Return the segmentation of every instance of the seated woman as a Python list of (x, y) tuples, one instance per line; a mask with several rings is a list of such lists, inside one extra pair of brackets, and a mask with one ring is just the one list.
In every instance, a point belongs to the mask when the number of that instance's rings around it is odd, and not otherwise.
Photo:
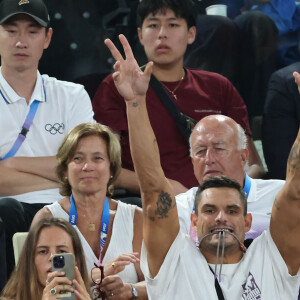
[[(76, 231), (69, 223), (62, 219), (50, 218), (52, 219), (42, 219), (36, 224), (30, 230), (24, 245), (17, 265), (4, 289), (0, 298), (2, 300), (52, 300), (57, 299), (56, 294), (63, 290), (74, 292), (77, 300), (91, 300), (87, 291), (88, 285), (88, 278), (83, 251), (80, 240)], [(63, 276), (59, 271), (51, 272), (51, 255), (60, 253), (74, 253), (76, 263), (75, 272), (75, 278), (72, 283), (68, 278)], [(72, 289), (71, 284), (73, 284), (75, 289)]]
[(95, 123), (83, 123), (72, 129), (65, 138), (58, 151), (57, 156), (58, 163), (57, 168), (57, 175), (61, 182), (61, 194), (67, 196), (58, 202), (46, 206), (38, 212), (34, 219), (33, 223), (42, 218), (51, 216), (64, 218), (72, 224), (79, 234), (85, 255), (88, 272), (93, 268), (95, 263), (99, 265), (103, 262), (105, 278), (100, 288), (109, 296), (117, 296), (113, 299), (133, 299), (138, 293), (139, 299), (148, 299), (144, 282), (137, 283), (145, 279), (140, 269), (138, 256), (140, 252), (142, 240), (142, 212), (140, 208), (114, 200), (109, 197), (113, 190), (113, 184), (121, 169), (121, 161), (120, 146), (117, 136), (106, 126)]

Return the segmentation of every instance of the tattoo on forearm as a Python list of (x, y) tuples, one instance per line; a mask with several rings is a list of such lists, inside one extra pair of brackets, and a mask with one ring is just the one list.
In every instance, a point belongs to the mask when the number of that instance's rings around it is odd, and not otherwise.
[(132, 106), (133, 104), (133, 107), (137, 107), (138, 105), (138, 103), (137, 102), (133, 102)]
[(297, 169), (299, 168), (300, 162), (300, 139), (298, 138), (297, 138), (293, 145), (288, 158), (287, 169), (288, 167), (288, 172), (292, 172), (292, 173)]
[(157, 209), (154, 214), (158, 216), (158, 218), (166, 218), (168, 217), (168, 213), (172, 207), (172, 198), (169, 193), (163, 192), (161, 192), (159, 196), (158, 200), (156, 204), (157, 205)]

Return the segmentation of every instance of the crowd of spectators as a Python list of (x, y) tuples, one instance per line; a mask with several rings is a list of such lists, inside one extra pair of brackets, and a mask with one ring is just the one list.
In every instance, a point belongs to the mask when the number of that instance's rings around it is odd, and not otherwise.
[[(251, 296), (250, 285), (266, 299), (282, 296), (292, 300), (298, 298), (300, 258), (297, 185), (298, 133), (300, 122), (300, 62), (300, 7), (297, 1), (261, 0), (230, 1), (162, 0), (126, 0), (104, 1), (0, 0), (0, 124), (2, 128), (0, 143), (0, 300), (55, 299), (58, 293), (74, 293), (74, 299), (165, 299), (184, 295), (175, 291), (189, 279), (172, 267), (172, 259), (184, 272), (194, 254), (195, 244), (201, 251), (192, 268), (210, 266), (216, 270), (198, 278), (207, 287), (201, 291), (194, 281), (188, 295), (219, 295)], [(227, 198), (230, 214), (222, 203), (208, 204), (210, 219), (216, 213), (215, 224), (206, 231), (198, 224), (210, 221), (202, 214), (203, 203), (221, 198), (220, 192), (212, 196), (209, 191), (216, 188), (235, 199), (226, 189), (239, 191), (244, 210)], [(54, 253), (72, 253), (76, 263), (72, 280), (51, 269), (51, 258)], [(244, 254), (243, 267), (238, 270), (243, 292), (234, 284), (215, 279), (208, 283), (207, 278), (217, 276), (216, 269), (220, 263), (220, 275), (225, 254), (225, 277), (232, 263), (239, 262)], [(15, 267), (12, 238), (15, 233), (29, 231), (19, 262)], [(261, 136), (264, 152), (259, 155), (253, 140), (254, 121), (258, 117), (262, 119)], [(207, 6), (226, 4), (227, 16), (206, 15)], [(249, 263), (244, 243), (262, 264), (258, 268)], [(270, 283), (258, 278), (265, 270), (271, 274), (271, 292), (266, 292)], [(273, 255), (258, 259), (258, 249)], [(206, 237), (216, 235), (219, 240), (216, 245)], [(236, 230), (238, 217), (243, 224)], [(181, 241), (185, 245), (177, 252)], [(210, 249), (217, 249), (217, 254), (212, 254)], [(283, 284), (276, 284), (279, 277)]]

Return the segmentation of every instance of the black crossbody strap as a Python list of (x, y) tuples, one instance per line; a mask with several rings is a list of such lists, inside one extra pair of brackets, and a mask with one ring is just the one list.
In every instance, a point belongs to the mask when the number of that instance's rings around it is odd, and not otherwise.
[(170, 114), (176, 119), (180, 120), (181, 113), (178, 107), (177, 106), (164, 89), (160, 82), (152, 75), (151, 74), (150, 85), (154, 90), (161, 101), (165, 106)]
[(196, 122), (195, 120), (183, 114), (179, 109), (172, 99), (167, 93), (159, 81), (152, 75), (151, 74), (150, 85), (154, 90), (158, 97), (166, 108), (170, 114), (174, 119), (179, 130), (186, 140), (188, 144), (189, 142), (189, 138), (192, 130)]
[[(222, 290), (218, 281), (216, 277), (215, 279), (215, 287), (217, 294), (219, 300), (225, 300)], [(210, 269), (213, 274), (215, 275), (211, 267), (209, 266)]]

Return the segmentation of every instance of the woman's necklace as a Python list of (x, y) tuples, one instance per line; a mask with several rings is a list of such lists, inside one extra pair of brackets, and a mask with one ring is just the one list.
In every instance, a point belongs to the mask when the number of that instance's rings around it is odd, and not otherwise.
[[(69, 222), (73, 225), (77, 225), (77, 210), (76, 208), (74, 199), (72, 193), (70, 196), (70, 200), (71, 204), (70, 207)], [(104, 226), (106, 231), (109, 224), (110, 223), (106, 223), (109, 222), (109, 203), (107, 197), (105, 197), (104, 208), (102, 214), (102, 222), (101, 229), (103, 225)], [(95, 223), (87, 222), (90, 224), (88, 225), (89, 231), (95, 231), (96, 229)], [(105, 217), (105, 221), (104, 219)]]
[(96, 230), (95, 225), (94, 223), (90, 223), (89, 226), (89, 231), (95, 231)]
[(178, 89), (182, 82), (185, 77), (185, 72), (183, 68), (183, 74), (179, 82), (173, 90), (170, 90), (162, 81), (161, 83), (164, 88), (173, 95), (174, 99), (177, 100), (177, 95), (175, 93), (177, 89)]

